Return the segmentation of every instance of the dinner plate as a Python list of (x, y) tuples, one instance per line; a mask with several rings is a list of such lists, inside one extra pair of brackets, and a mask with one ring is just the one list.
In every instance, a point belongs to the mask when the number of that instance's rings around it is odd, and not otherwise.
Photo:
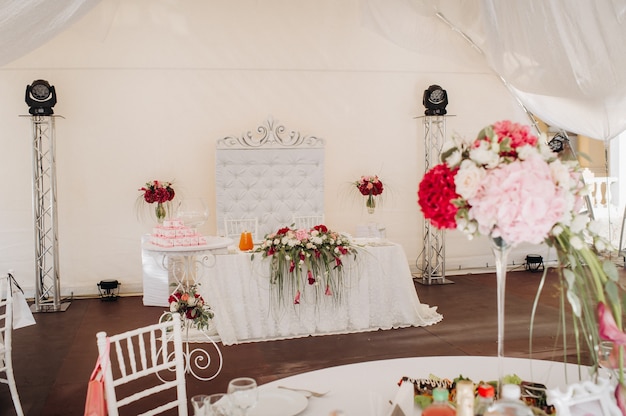
[(259, 391), (259, 398), (256, 406), (249, 411), (249, 416), (295, 416), (304, 410), (308, 404), (308, 399), (300, 393), (281, 389), (272, 389)]

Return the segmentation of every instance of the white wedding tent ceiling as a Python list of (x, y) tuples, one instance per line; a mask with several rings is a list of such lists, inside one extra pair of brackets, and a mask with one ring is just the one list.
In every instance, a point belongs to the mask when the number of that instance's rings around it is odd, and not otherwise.
[(478, 53), (483, 53), (489, 65), (506, 83), (528, 110), (552, 126), (594, 138), (608, 140), (626, 130), (626, 28), (626, 3), (619, 0), (536, 0), (514, 1), (484, 0), (463, 1), (437, 0), (407, 0), (400, 2), (390, 2), (383, 0), (368, 0), (366, 9), (380, 31), (404, 46), (422, 50), (430, 47), (435, 57), (437, 44), (453, 36), (463, 36), (468, 42), (468, 48), (474, 47)]
[[(363, 0), (363, 10), (370, 23), (387, 36), (406, 47), (423, 50), (430, 48), (436, 58), (436, 45), (452, 36), (463, 36), (468, 42), (468, 46), (483, 54), (490, 66), (502, 79), (528, 110), (552, 126), (598, 139), (608, 140), (626, 130), (626, 24), (626, 3), (619, 0), (550, 0), (503, 1), (493, 0), (405, 0), (401, 1)], [(0, 67), (39, 46), (61, 31), (97, 4), (100, 0), (67, 0), (43, 1), (0, 0)]]

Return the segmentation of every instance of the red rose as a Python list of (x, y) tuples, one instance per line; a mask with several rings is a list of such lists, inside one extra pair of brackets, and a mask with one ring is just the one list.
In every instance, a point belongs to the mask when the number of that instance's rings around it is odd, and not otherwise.
[(434, 226), (441, 229), (456, 229), (456, 216), (458, 209), (454, 204), (453, 200), (460, 197), (456, 192), (455, 188), (454, 179), (458, 168), (453, 171), (445, 164), (439, 164), (427, 172), (420, 183), (418, 193), (418, 201), (425, 218), (431, 221)]
[(328, 228), (325, 225), (321, 224), (313, 227), (314, 230), (316, 230), (321, 233), (326, 233), (328, 232)]
[(279, 229), (276, 234), (277, 236), (281, 235), (285, 235), (290, 229), (289, 227), (286, 227)]

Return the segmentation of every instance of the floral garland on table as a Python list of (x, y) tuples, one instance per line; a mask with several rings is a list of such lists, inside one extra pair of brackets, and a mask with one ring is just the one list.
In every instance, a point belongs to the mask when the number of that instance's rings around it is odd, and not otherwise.
[(362, 195), (367, 197), (366, 202), (366, 206), (371, 214), (372, 214), (376, 206), (376, 200), (373, 198), (380, 195), (383, 193), (384, 187), (382, 182), (376, 174), (372, 176), (361, 176), (359, 180), (355, 181), (354, 184), (358, 190)]
[(321, 224), (309, 229), (295, 229), (288, 227), (281, 228), (277, 232), (266, 235), (264, 240), (251, 256), (254, 261), (254, 253), (262, 253), (262, 258), (270, 258), (270, 283), (276, 287), (281, 304), (284, 299), (285, 291), (289, 291), (294, 304), (300, 304), (303, 288), (307, 285), (323, 288), (325, 295), (340, 298), (343, 279), (343, 258), (348, 255), (353, 255), (356, 259), (356, 252), (347, 236), (330, 230), (325, 225)]
[(204, 329), (209, 327), (209, 322), (214, 316), (210, 306), (206, 304), (202, 296), (197, 293), (196, 286), (194, 284), (187, 289), (179, 287), (175, 292), (170, 295), (168, 300), (169, 306), (169, 312), (164, 313), (164, 320), (167, 321), (171, 320), (171, 314), (176, 312), (180, 314), (184, 321), (186, 320), (191, 321), (193, 326), (200, 330)]
[(155, 180), (151, 182), (148, 182), (138, 190), (143, 192), (142, 198), (147, 204), (157, 203), (155, 210), (156, 217), (159, 222), (162, 222), (165, 218), (167, 214), (164, 204), (173, 200), (176, 195), (171, 182), (166, 182)]
[(583, 184), (580, 166), (574, 161), (561, 161), (545, 142), (529, 132), (530, 127), (507, 121), (500, 121), (481, 130), (474, 141), (455, 137), (444, 146), (441, 163), (428, 171), (419, 185), (418, 202), (426, 219), (439, 229), (458, 229), (471, 238), (477, 235), (490, 236), (496, 243), (514, 245), (524, 242), (536, 244), (544, 241), (556, 250), (559, 263), (559, 271), (573, 315), (578, 347), (581, 342), (587, 345), (595, 370), (598, 364), (598, 351), (600, 339), (615, 342), (614, 366), (619, 382), (615, 392), (618, 405), (626, 413), (623, 347), (626, 343), (616, 267), (611, 261), (602, 259), (601, 253), (613, 248), (598, 232), (598, 224), (580, 212), (584, 205), (583, 197), (588, 194), (588, 188)]

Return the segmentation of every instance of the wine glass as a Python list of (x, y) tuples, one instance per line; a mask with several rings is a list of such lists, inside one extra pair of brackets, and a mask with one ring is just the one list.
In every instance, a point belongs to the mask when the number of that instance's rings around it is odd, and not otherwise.
[(254, 407), (257, 403), (258, 397), (257, 383), (253, 378), (247, 377), (241, 377), (230, 380), (227, 390), (232, 405), (240, 410), (242, 416), (245, 416), (250, 408)]
[(610, 379), (611, 379), (613, 370), (615, 362), (610, 362), (616, 358), (612, 357), (614, 346), (613, 342), (609, 341), (601, 341), (598, 345), (598, 362), (599, 366), (607, 371)]
[(206, 222), (209, 216), (209, 211), (206, 204), (202, 198), (188, 198), (180, 201), (177, 207), (176, 216), (180, 219), (184, 221), (185, 225), (195, 229)]
[(232, 415), (231, 411), (232, 409), (230, 401), (227, 394), (223, 393), (216, 393), (208, 396), (207, 401), (207, 411), (206, 416), (230, 416)]
[(194, 416), (205, 416), (206, 410), (209, 406), (208, 405), (208, 395), (195, 395), (190, 399), (194, 412)]

